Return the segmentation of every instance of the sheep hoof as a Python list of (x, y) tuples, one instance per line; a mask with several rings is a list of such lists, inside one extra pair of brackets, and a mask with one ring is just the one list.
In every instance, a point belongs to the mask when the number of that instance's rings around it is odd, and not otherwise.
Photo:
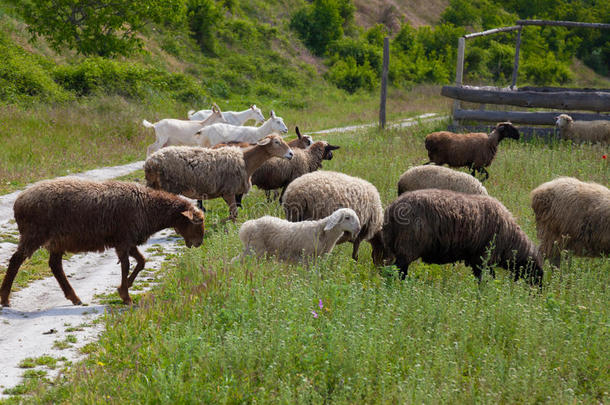
[(2, 301), (0, 306), (3, 307), (10, 307), (10, 303), (9, 300), (2, 300)]
[(120, 288), (117, 288), (118, 293), (124, 304), (129, 305), (133, 304), (132, 303), (132, 300), (129, 295), (127, 289), (124, 289), (124, 290), (119, 287)]

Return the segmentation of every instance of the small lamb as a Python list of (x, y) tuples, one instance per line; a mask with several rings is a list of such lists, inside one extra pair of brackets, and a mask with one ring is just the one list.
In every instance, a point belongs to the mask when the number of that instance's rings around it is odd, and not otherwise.
[(274, 255), (281, 260), (291, 262), (308, 261), (332, 251), (336, 243), (345, 233), (349, 233), (351, 238), (355, 237), (360, 231), (360, 222), (356, 212), (348, 208), (343, 208), (335, 211), (329, 216), (319, 220), (296, 222), (290, 222), (280, 218), (270, 216), (266, 216), (253, 220), (246, 221), (241, 227), (239, 233), (240, 240), (244, 246), (244, 250), (240, 257), (242, 259), (252, 253), (256, 253), (259, 257), (266, 254)]

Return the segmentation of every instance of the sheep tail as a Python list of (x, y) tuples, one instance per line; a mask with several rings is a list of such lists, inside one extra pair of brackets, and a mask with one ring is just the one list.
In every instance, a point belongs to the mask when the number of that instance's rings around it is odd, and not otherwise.
[(146, 127), (150, 128), (154, 128), (154, 125), (148, 121), (144, 119), (142, 122), (142, 126), (143, 125)]

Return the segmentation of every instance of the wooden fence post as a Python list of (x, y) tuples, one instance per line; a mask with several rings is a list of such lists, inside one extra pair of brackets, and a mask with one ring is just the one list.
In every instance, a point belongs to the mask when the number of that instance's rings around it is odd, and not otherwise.
[(381, 84), (381, 90), (380, 111), (379, 113), (380, 127), (385, 130), (386, 118), (386, 106), (387, 88), (387, 84), (389, 64), (389, 38), (385, 36), (384, 40), (383, 55), (383, 66)]

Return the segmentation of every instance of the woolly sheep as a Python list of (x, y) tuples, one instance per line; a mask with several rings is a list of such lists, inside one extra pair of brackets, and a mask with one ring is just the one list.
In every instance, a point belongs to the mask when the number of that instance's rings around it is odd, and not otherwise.
[[(10, 259), (7, 272), (0, 288), (0, 302), (2, 306), (9, 306), (9, 296), (13, 281), (22, 263), (42, 246), (49, 250), (49, 266), (67, 298), (75, 305), (80, 305), (81, 301), (72, 288), (62, 268), (62, 255), (66, 252), (79, 252), (102, 251), (108, 248), (114, 248), (118, 256), (122, 273), (121, 284), (118, 288), (119, 295), (125, 304), (132, 303), (128, 291), (139, 272), (144, 268), (145, 260), (137, 246), (143, 243), (153, 234), (171, 226), (184, 238), (187, 246), (199, 246), (202, 242), (204, 231), (204, 214), (187, 200), (163, 191), (152, 190), (136, 183), (113, 181), (97, 182), (75, 178), (62, 178), (39, 182), (20, 193), (14, 204), (14, 214), (20, 234), (20, 238), (17, 250)], [(137, 264), (129, 276), (129, 255), (136, 260)]]
[(331, 151), (339, 148), (339, 146), (334, 146), (325, 141), (317, 141), (307, 149), (293, 149), (294, 157), (289, 161), (282, 159), (275, 158), (269, 160), (262, 165), (253, 173), (252, 180), (252, 184), (263, 190), (272, 190), (281, 188), (280, 200), (291, 181), (307, 173), (315, 171), (321, 168), (323, 160), (331, 160), (333, 156)]
[(560, 266), (560, 249), (567, 249), (573, 251), (576, 255), (592, 257), (610, 254), (610, 190), (602, 185), (591, 182), (583, 182), (577, 179), (569, 177), (561, 177), (554, 180), (541, 184), (530, 193), (531, 205), (535, 214), (537, 231), (541, 253), (549, 259), (553, 265)]
[(426, 164), (434, 163), (438, 165), (448, 164), (451, 167), (467, 167), (471, 168), (473, 177), (477, 171), (484, 174), (484, 179), (488, 178), (489, 174), (485, 168), (491, 164), (496, 154), (499, 142), (506, 137), (514, 139), (519, 139), (519, 131), (509, 122), (502, 122), (497, 124), (493, 131), (488, 135), (484, 133), (476, 133), (458, 134), (446, 131), (435, 132), (427, 135), (425, 139), (425, 146), (427, 150), (430, 161)]
[(254, 147), (244, 150), (232, 147), (216, 149), (180, 146), (164, 148), (150, 156), (145, 162), (144, 167), (147, 185), (155, 189), (162, 189), (175, 194), (182, 194), (190, 198), (199, 199), (211, 199), (222, 197), (230, 208), (230, 219), (234, 221), (237, 217), (237, 209), (235, 199), (236, 195), (247, 193), (251, 187), (250, 177), (255, 170), (267, 160), (273, 157), (282, 157), (291, 159), (293, 155), (292, 151), (279, 135), (269, 135), (257, 143)]
[(605, 143), (610, 143), (610, 120), (578, 121), (574, 121), (568, 114), (562, 114), (556, 117), (556, 126), (560, 133), (561, 138), (570, 140), (584, 142), (582, 141)]
[(398, 195), (408, 191), (412, 191), (422, 189), (429, 189), (433, 188), (451, 190), (471, 194), (475, 194), (488, 195), (487, 191), (480, 181), (472, 176), (465, 173), (441, 166), (433, 166), (416, 166), (409, 169), (402, 174), (398, 182)]
[(315, 221), (290, 222), (276, 217), (266, 216), (253, 220), (246, 221), (240, 228), (239, 237), (244, 246), (244, 250), (241, 256), (242, 260), (248, 254), (255, 253), (260, 256), (266, 254), (275, 255), (278, 259), (291, 262), (306, 261), (330, 252), (341, 237), (347, 231), (353, 238), (360, 230), (360, 222), (356, 212), (348, 208), (343, 208), (337, 210), (325, 218)]
[[(381, 230), (383, 218), (383, 211), (379, 194), (375, 186), (365, 180), (338, 172), (326, 171), (318, 171), (306, 174), (292, 181), (287, 188), (283, 200), (284, 209), (287, 219), (293, 222), (320, 219), (326, 217), (339, 208), (351, 208), (358, 214), (362, 228), (356, 237), (352, 238), (353, 246), (352, 258), (357, 261), (359, 245), (363, 239), (371, 243), (373, 260), (375, 264), (382, 264), (383, 248), (381, 237)], [(338, 243), (346, 242), (348, 238), (342, 238)]]
[(175, 145), (191, 145), (195, 146), (201, 144), (199, 131), (205, 127), (217, 123), (226, 123), (223, 113), (214, 105), (212, 114), (204, 120), (199, 121), (195, 121), (172, 119), (163, 119), (153, 124), (144, 119), (142, 123), (145, 127), (154, 128), (156, 139), (154, 143), (147, 148), (147, 156), (163, 147)]
[(492, 245), (488, 264), (497, 265), (514, 272), (515, 280), (523, 276), (533, 283), (540, 285), (543, 275), (542, 262), (537, 249), (518, 225), (509, 211), (497, 200), (488, 196), (461, 193), (448, 190), (426, 189), (404, 193), (388, 206), (385, 211), (383, 229), (384, 258), (394, 258), (403, 278), (407, 275), (409, 264), (420, 257), (424, 262), (442, 264), (462, 260), (471, 267), (475, 276), (480, 280), (482, 271), (481, 267), (488, 255), (488, 251)]
[[(240, 126), (252, 118), (257, 123), (261, 123), (265, 121), (265, 119), (260, 108), (256, 107), (256, 105), (251, 105), (247, 110), (237, 112), (231, 111), (222, 112), (227, 123), (233, 125)], [(188, 111), (188, 120), (204, 120), (210, 116), (213, 112), (213, 110), (201, 110), (196, 112), (193, 110)]]

